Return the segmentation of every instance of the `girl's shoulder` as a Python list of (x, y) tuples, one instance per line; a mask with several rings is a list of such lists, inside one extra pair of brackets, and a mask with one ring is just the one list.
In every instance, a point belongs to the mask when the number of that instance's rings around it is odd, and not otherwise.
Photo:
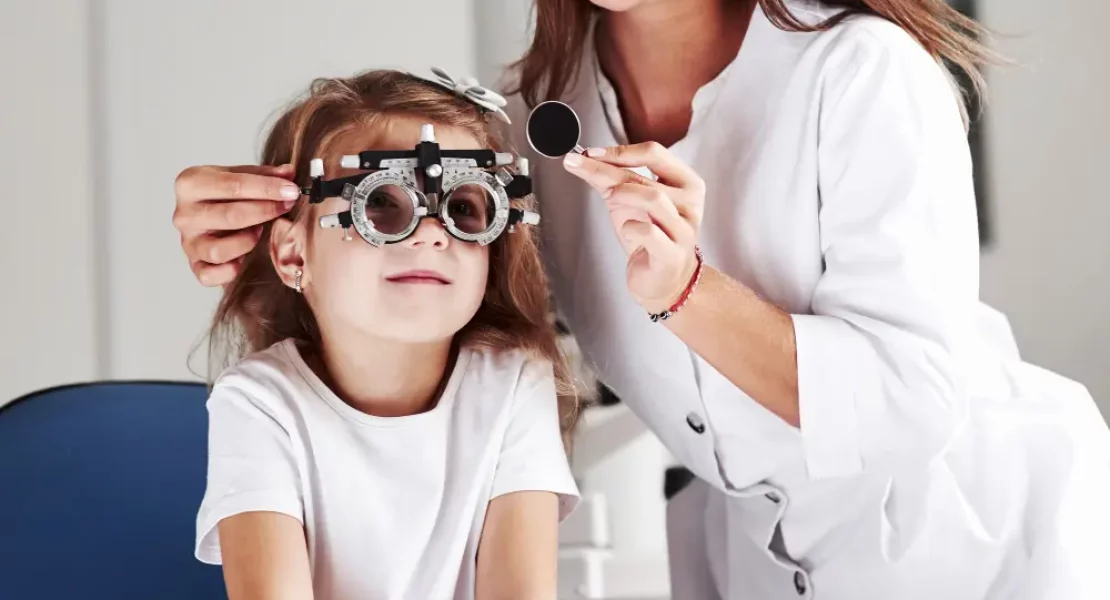
[(517, 348), (503, 349), (475, 345), (463, 348), (468, 360), (467, 371), (470, 376), (469, 381), (471, 385), (490, 385), (495, 383), (531, 386), (549, 379), (554, 380), (553, 363), (548, 359), (526, 350)]
[(251, 353), (239, 359), (221, 372), (214, 382), (214, 387), (225, 385), (256, 381), (260, 383), (286, 379), (297, 374), (297, 360), (300, 356), (294, 339), (285, 339), (265, 348)]
[(287, 412), (299, 396), (303, 395), (305, 376), (302, 371), (307, 368), (301, 359), (294, 340), (286, 339), (245, 356), (220, 373), (213, 383), (208, 404), (237, 399), (248, 402), (264, 412), (274, 415)]
[(473, 407), (482, 405), (481, 412), (489, 411), (488, 417), (505, 412), (515, 414), (525, 405), (535, 402), (557, 402), (557, 394), (553, 363), (549, 359), (521, 349), (500, 349), (484, 347), (467, 347), (467, 357), (466, 374), (457, 393), (467, 398), (462, 404)]

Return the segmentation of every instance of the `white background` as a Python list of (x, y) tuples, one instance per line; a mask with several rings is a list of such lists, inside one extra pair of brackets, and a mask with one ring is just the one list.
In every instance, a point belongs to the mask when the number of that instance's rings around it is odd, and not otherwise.
[[(4, 199), (0, 243), (0, 403), (44, 386), (96, 379), (195, 379), (186, 359), (201, 339), (218, 294), (195, 283), (171, 224), (174, 176), (186, 166), (203, 163), (227, 164), (256, 162), (263, 128), (273, 113), (317, 76), (344, 75), (375, 66), (423, 71), (432, 64), (491, 83), (501, 67), (524, 50), (529, 12), (528, 0), (291, 1), (283, 0), (160, 2), (134, 0), (7, 0), (0, 11), (0, 163)], [(1110, 65), (1109, 4), (1101, 0), (979, 0), (985, 24), (1005, 34), (998, 45), (1021, 64), (988, 72), (993, 95), (986, 123), (990, 205), (995, 241), (982, 260), (982, 298), (1009, 315), (1026, 359), (1086, 383), (1106, 413), (1110, 410), (1110, 312), (1105, 308), (1110, 291), (1110, 189), (1105, 177), (1110, 148)], [(639, 525), (661, 519), (660, 481), (627, 468), (638, 463), (627, 453), (594, 475), (604, 481), (615, 509), (641, 519), (615, 522), (614, 541), (634, 553), (659, 555), (663, 530)], [(636, 452), (664, 460), (653, 440), (640, 440)], [(190, 363), (203, 374), (203, 348)], [(647, 492), (654, 499), (631, 506)]]

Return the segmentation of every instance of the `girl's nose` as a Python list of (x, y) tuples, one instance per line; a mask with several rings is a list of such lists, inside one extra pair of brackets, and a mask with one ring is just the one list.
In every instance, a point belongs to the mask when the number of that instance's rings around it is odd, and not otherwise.
[(449, 235), (437, 218), (431, 217), (426, 217), (421, 220), (413, 234), (404, 242), (410, 247), (415, 248), (429, 245), (437, 249), (444, 249), (450, 244)]

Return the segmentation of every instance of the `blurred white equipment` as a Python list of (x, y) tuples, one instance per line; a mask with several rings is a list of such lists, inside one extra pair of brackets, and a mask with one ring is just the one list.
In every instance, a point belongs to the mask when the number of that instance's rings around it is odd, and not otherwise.
[[(668, 600), (670, 583), (667, 563), (665, 505), (663, 486), (664, 473), (674, 460), (658, 440), (624, 404), (608, 406), (595, 405), (586, 409), (576, 436), (571, 464), (582, 493), (581, 503), (560, 527), (558, 600)], [(582, 365), (574, 342), (567, 337), (562, 346), (574, 367), (584, 395), (590, 396), (597, 383)]]

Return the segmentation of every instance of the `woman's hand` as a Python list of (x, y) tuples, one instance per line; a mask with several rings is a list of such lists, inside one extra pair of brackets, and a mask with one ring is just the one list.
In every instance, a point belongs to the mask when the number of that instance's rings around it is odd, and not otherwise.
[[(605, 197), (613, 227), (629, 256), (626, 279), (630, 294), (648, 311), (653, 313), (667, 310), (678, 300), (694, 275), (697, 265), (694, 248), (703, 215), (705, 188), (704, 180), (659, 143), (647, 143), (587, 150), (587, 157), (569, 153), (564, 160), (566, 169), (589, 184)], [(626, 169), (645, 166), (659, 178), (656, 182)]]
[(174, 227), (181, 233), (181, 244), (196, 278), (205, 286), (219, 286), (231, 282), (238, 273), (242, 257), (254, 247), (262, 231), (261, 225), (287, 212), (300, 196), (300, 190), (291, 180), (294, 173), (291, 165), (275, 166), (246, 166), (226, 167), (208, 166), (190, 167), (179, 174), (175, 183), (176, 206), (173, 216)]
[[(570, 154), (565, 160), (566, 168), (606, 196), (611, 221), (629, 255), (627, 274), (629, 290), (650, 314), (667, 310), (681, 297), (698, 265), (694, 247), (702, 219), (705, 199), (705, 181), (659, 144), (647, 143), (588, 152), (593, 158), (581, 157), (581, 165), (573, 166)], [(697, 289), (676, 319), (667, 319), (666, 327), (736, 387), (796, 428), (800, 423), (796, 342), (792, 317), (724, 273), (705, 264)], [(648, 167), (659, 179), (653, 182), (622, 167)]]

